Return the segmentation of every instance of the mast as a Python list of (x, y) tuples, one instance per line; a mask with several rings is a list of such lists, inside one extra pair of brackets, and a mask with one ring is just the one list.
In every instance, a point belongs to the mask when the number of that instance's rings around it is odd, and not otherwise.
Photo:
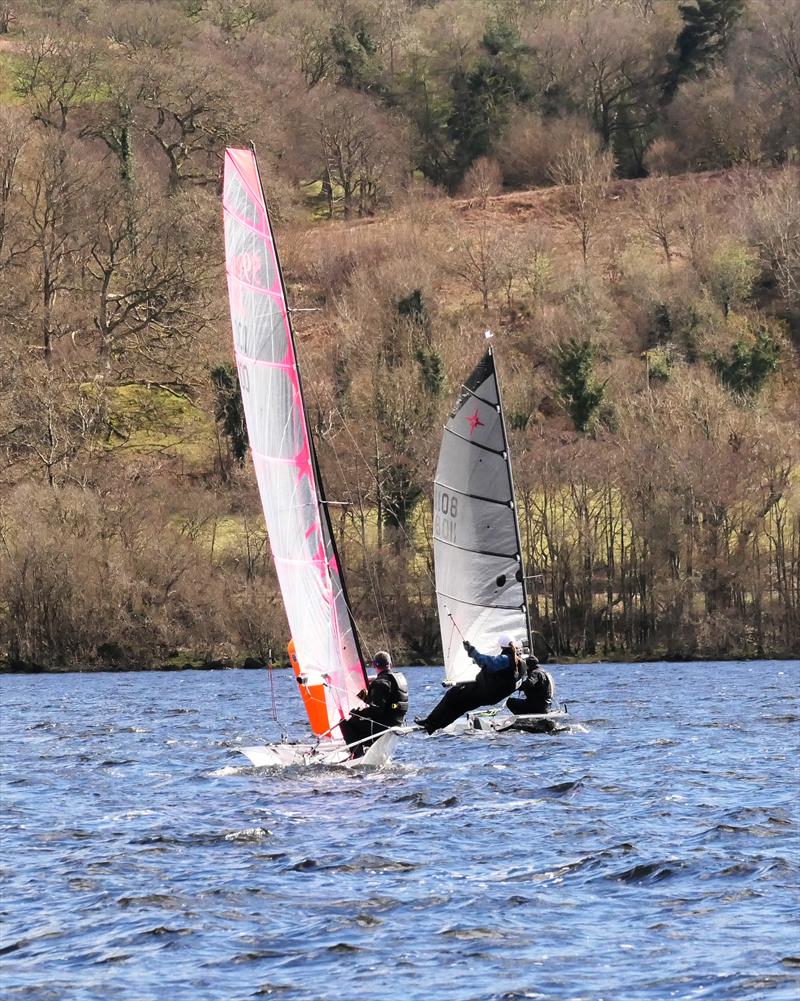
[(498, 406), (500, 417), (500, 423), (507, 459), (507, 466), (514, 516), (514, 522), (520, 565), (525, 621), (529, 652), (533, 654), (533, 646), (530, 619), (529, 607), (519, 521), (510, 450), (509, 446), (503, 406), (501, 389), (492, 347), (490, 344), (487, 351), (492, 359), (498, 391)]

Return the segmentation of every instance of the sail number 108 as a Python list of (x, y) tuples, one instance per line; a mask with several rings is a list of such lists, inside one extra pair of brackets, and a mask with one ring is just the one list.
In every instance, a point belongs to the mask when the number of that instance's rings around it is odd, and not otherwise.
[(458, 513), (458, 497), (450, 494), (437, 487), (434, 496), (434, 536), (444, 541), (454, 543), (456, 542), (456, 521)]

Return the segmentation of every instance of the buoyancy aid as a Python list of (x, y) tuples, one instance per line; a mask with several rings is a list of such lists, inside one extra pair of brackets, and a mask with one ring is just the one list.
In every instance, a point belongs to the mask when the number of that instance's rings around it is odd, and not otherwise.
[(390, 707), (392, 711), (405, 716), (409, 707), (409, 687), (406, 677), (400, 672), (389, 671), (388, 674), (393, 683), (394, 693), (394, 700)]
[(555, 694), (555, 685), (552, 675), (538, 667), (534, 672), (531, 672), (521, 686), (520, 690), (528, 699), (539, 704), (544, 712), (549, 709)]
[(396, 718), (403, 719), (408, 709), (409, 700), (408, 695), (408, 684), (404, 675), (396, 671), (381, 671), (371, 682), (365, 697), (368, 705), (381, 712), (390, 714)]

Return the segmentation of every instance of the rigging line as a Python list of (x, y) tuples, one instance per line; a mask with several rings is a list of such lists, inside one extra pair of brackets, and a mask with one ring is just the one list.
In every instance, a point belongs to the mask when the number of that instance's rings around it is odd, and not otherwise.
[[(377, 476), (373, 473), (369, 463), (360, 448), (357, 442), (349, 428), (345, 422), (338, 407), (336, 411), (342, 420), (343, 425), (348, 434), (358, 454), (376, 485), (379, 486)], [(399, 526), (406, 542), (411, 550), (416, 552), (417, 548), (414, 539), (411, 538), (404, 525), (400, 524)], [(435, 582), (428, 566), (428, 562), (425, 560), (425, 573), (431, 585), (435, 588)]]
[(277, 706), (273, 674), (272, 657), (272, 650), (269, 648), (268, 655), (268, 673), (270, 685), (273, 721), (278, 722)]
[(268, 671), (271, 696), (273, 721), (278, 724), (280, 731), (282, 742), (286, 742), (289, 737), (284, 724), (278, 713), (273, 672), (273, 664), (272, 649), (268, 649)]
[[(342, 718), (346, 718), (342, 708), (342, 695), (350, 697), (351, 693), (346, 686), (337, 684), (328, 677), (320, 683), (324, 688), (329, 689), (333, 695), (336, 703), (335, 707), (340, 713)], [(317, 682), (308, 683), (298, 682), (298, 685), (306, 689), (308, 701), (323, 705), (327, 705), (326, 699), (315, 695), (310, 691), (311, 687), (316, 686)]]
[[(367, 543), (366, 534), (361, 539), (364, 566), (371, 590), (375, 598), (375, 605), (378, 615), (381, 631), (385, 644), (389, 647), (389, 632), (385, 598), (380, 580), (380, 576), (372, 561)], [(344, 468), (337, 450), (332, 448), (343, 481), (347, 483)], [(342, 416), (342, 425), (355, 443), (353, 437)], [(358, 501), (359, 512), (363, 512), (363, 502), (359, 496)], [(348, 483), (347, 490), (348, 494), (352, 499), (352, 489)], [(351, 503), (355, 506), (356, 502), (351, 499)]]
[[(388, 647), (389, 643), (387, 622), (385, 612), (383, 594), (378, 582), (378, 574), (374, 573), (370, 564), (369, 553), (364, 537), (362, 545), (363, 549), (364, 563), (370, 588), (375, 596), (378, 615), (384, 640)], [(340, 476), (351, 505), (355, 506), (351, 488), (338, 452), (336, 448), (331, 446)], [(352, 621), (364, 648), (372, 661), (372, 651), (367, 643), (362, 630), (347, 599), (347, 595), (342, 594)], [(343, 427), (349, 435), (355, 445), (360, 457), (364, 458), (340, 410), (336, 408), (334, 412), (339, 416)], [(314, 402), (320, 409), (320, 398), (316, 385), (312, 385), (311, 390), (314, 395)]]
[[(389, 645), (388, 622), (386, 614), (386, 603), (382, 588), (378, 579), (378, 574), (372, 565), (365, 538), (363, 542), (364, 564), (370, 585), (375, 596), (377, 609), (383, 636), (387, 646)], [(342, 426), (353, 444), (359, 457), (368, 471), (372, 475), (371, 468), (340, 409), (337, 407), (334, 411), (342, 422)], [(338, 451), (332, 448), (343, 483), (348, 483), (341, 460)], [(355, 501), (352, 500), (352, 490), (348, 484), (347, 491), (351, 498), (351, 502), (355, 507)], [(359, 511), (363, 508), (359, 498)], [(376, 483), (378, 477), (373, 477)]]
[(450, 661), (452, 652), (453, 644), (455, 637), (456, 630), (460, 631), (451, 614), (448, 613), (454, 628), (451, 631), (450, 638), (448, 644), (448, 649), (447, 654), (446, 663)]

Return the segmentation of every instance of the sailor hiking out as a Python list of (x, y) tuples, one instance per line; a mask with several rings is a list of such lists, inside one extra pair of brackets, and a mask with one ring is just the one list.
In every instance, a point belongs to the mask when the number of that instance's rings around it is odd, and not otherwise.
[(339, 728), (347, 744), (357, 744), (352, 750), (353, 757), (361, 757), (376, 739), (388, 729), (403, 724), (409, 703), (409, 692), (407, 680), (402, 673), (392, 670), (391, 657), (386, 651), (380, 651), (374, 656), (373, 665), (378, 673), (369, 683), (368, 688), (359, 692), (359, 698), (366, 703), (365, 707), (353, 710), (348, 718), (341, 721)]
[(474, 680), (457, 684), (449, 689), (427, 717), (414, 719), (416, 723), (421, 726), (430, 734), (449, 725), (464, 713), (494, 704), (507, 697), (514, 691), (522, 672), (519, 647), (518, 643), (508, 635), (504, 634), (497, 639), (501, 654), (495, 656), (480, 653), (465, 639), (464, 648), (472, 660), (479, 666), (480, 670)]

